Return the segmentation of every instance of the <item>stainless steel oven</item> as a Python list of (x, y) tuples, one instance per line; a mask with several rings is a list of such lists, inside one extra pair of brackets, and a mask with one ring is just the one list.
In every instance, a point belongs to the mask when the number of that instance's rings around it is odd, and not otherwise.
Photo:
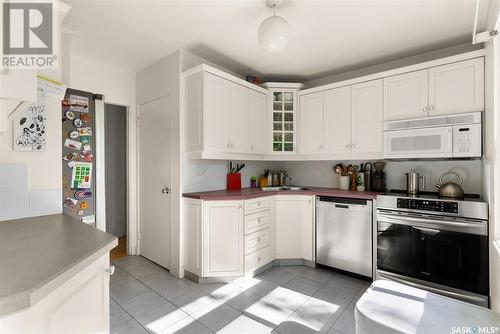
[(446, 200), (434, 198), (413, 198), (389, 196), (384, 195), (377, 198), (377, 234), (376, 238), (377, 248), (377, 277), (394, 280), (444, 295), (487, 307), (489, 291), (487, 206), (485, 202), (475, 201)]

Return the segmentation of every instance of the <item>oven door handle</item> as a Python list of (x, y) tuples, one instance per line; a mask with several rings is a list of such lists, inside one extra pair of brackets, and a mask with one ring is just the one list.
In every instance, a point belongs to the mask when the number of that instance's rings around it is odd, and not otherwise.
[(428, 224), (436, 226), (448, 226), (453, 227), (472, 228), (476, 229), (481, 228), (485, 228), (486, 224), (484, 223), (477, 223), (455, 222), (441, 220), (437, 220), (422, 218), (417, 218), (405, 216), (397, 216), (397, 217), (379, 213), (377, 220), (381, 222), (388, 223), (408, 225), (414, 225), (415, 223), (419, 223)]
[(382, 273), (379, 271), (376, 273), (382, 278), (400, 283), (414, 287), (419, 289), (423, 289), (431, 292), (447, 296), (453, 298), (455, 298), (477, 303), (484, 303), (484, 298), (474, 296), (466, 295), (429, 286), (423, 286), (420, 284), (416, 283), (400, 278), (395, 275), (390, 274), (386, 273)]

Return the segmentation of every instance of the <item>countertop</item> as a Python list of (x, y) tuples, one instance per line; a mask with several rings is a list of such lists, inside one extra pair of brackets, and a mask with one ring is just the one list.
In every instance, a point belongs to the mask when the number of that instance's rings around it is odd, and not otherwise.
[(264, 191), (259, 188), (244, 188), (237, 190), (221, 190), (201, 192), (196, 192), (184, 193), (183, 197), (196, 199), (209, 200), (242, 200), (267, 196), (280, 195), (319, 195), (340, 197), (361, 199), (374, 200), (379, 193), (375, 192), (362, 192), (346, 190), (342, 190), (335, 188), (311, 187), (305, 187), (312, 190), (289, 191), (291, 190), (270, 191)]
[(24, 309), (34, 304), (95, 260), (108, 252), (118, 244), (116, 236), (103, 232), (66, 215), (59, 214), (4, 221), (0, 223), (0, 316)]

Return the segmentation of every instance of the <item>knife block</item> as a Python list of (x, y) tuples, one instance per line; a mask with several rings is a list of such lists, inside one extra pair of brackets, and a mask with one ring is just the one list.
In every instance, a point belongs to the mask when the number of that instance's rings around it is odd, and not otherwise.
[(236, 190), (241, 189), (241, 174), (239, 173), (228, 173), (227, 176), (227, 190)]

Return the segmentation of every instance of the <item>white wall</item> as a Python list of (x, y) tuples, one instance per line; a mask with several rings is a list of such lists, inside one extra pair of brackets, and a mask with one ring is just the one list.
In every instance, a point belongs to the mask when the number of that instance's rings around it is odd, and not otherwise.
[[(466, 193), (483, 194), (482, 187), (482, 175), (483, 163), (481, 160), (463, 161), (453, 161), (407, 161), (401, 162), (387, 161), (385, 169), (386, 175), (386, 181), (388, 189), (397, 189), (402, 190), (406, 189), (406, 179), (404, 173), (413, 169), (426, 176), (427, 182), (427, 188), (422, 190), (433, 191), (437, 191), (436, 185), (440, 175), (444, 172), (449, 170), (458, 171), (464, 176), (464, 183), (463, 188)], [(296, 185), (324, 187), (338, 187), (338, 175), (334, 173), (333, 166), (339, 163), (354, 164), (358, 165), (366, 161), (324, 161), (322, 162), (283, 162), (280, 166), (286, 168)]]
[(466, 43), (429, 52), (388, 62), (341, 73), (336, 73), (317, 79), (309, 81), (304, 83), (307, 89), (308, 88), (319, 86), (326, 84), (342, 81), (358, 77), (372, 74), (411, 65), (433, 60), (476, 50), (483, 48), (481, 44), (473, 45), (470, 43)]

